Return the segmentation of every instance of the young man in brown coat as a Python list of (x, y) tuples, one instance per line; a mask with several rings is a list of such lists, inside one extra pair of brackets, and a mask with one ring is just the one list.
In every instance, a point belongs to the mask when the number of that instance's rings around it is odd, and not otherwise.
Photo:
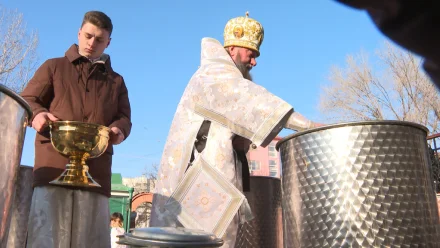
[[(126, 139), (130, 133), (131, 127), (131, 112), (127, 89), (122, 76), (112, 70), (109, 56), (103, 53), (110, 43), (110, 37), (113, 26), (110, 18), (102, 12), (90, 11), (85, 14), (81, 27), (78, 33), (78, 45), (74, 44), (66, 52), (64, 57), (49, 59), (39, 68), (22, 93), (23, 98), (27, 100), (33, 111), (32, 127), (37, 131), (35, 143), (34, 190), (29, 220), (28, 239), (27, 247), (43, 247), (47, 248), (56, 247), (110, 247), (109, 222), (110, 217), (108, 201), (111, 188), (111, 171), (113, 147)], [(49, 131), (47, 125), (49, 120), (53, 121), (62, 120), (78, 121), (99, 124), (111, 128), (111, 135), (108, 148), (102, 156), (87, 161), (90, 173), (96, 182), (100, 184), (101, 188), (80, 188), (55, 186), (48, 184), (63, 172), (69, 160), (56, 151), (51, 145)]]

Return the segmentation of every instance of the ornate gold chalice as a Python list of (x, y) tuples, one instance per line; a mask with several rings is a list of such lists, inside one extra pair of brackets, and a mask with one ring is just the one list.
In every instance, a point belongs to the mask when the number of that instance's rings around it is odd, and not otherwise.
[(104, 126), (96, 124), (73, 121), (57, 121), (49, 123), (50, 129), (51, 142), (54, 148), (63, 155), (68, 157), (69, 161), (64, 172), (57, 178), (49, 183), (51, 184), (84, 187), (101, 187), (98, 183), (94, 181), (88, 171), (89, 168), (86, 163), (86, 160), (98, 157), (104, 153), (108, 145), (110, 129)]

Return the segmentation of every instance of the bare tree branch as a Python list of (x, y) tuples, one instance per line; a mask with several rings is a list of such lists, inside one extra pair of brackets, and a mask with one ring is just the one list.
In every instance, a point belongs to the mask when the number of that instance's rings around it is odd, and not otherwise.
[(439, 132), (440, 108), (440, 95), (436, 88), (422, 70), (420, 61), (412, 54), (393, 45), (386, 41), (384, 47), (377, 52), (378, 63), (373, 66), (368, 63), (368, 55), (362, 51), (355, 56), (351, 55), (347, 56), (345, 67), (332, 66), (329, 77), (330, 84), (323, 87), (320, 99), (320, 111), (329, 119), (337, 122), (344, 121), (385, 120), (399, 120), (416, 122), (428, 127), (431, 133)]
[(155, 163), (154, 163), (152, 164), (151, 164), (150, 168), (145, 168), (143, 175), (144, 176), (150, 181), (150, 192), (154, 190), (155, 186), (155, 182), (156, 182), (159, 169), (159, 164)]
[(29, 80), (36, 68), (37, 64), (37, 59), (36, 50), (38, 43), (38, 36), (36, 32), (32, 31), (28, 34), (26, 25), (23, 19), (23, 15), (17, 11), (7, 9), (0, 5), (0, 82), (18, 93), (22, 91), (22, 90)]

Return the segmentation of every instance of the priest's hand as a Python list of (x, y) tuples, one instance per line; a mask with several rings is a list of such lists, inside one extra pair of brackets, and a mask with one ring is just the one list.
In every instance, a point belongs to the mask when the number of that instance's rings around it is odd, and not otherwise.
[(326, 126), (327, 124), (320, 123), (314, 122), (312, 124), (312, 128), (316, 128)]

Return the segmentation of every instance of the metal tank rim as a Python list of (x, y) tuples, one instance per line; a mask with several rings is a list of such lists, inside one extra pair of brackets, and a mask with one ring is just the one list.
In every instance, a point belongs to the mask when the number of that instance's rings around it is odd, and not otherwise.
[(291, 134), (285, 137), (278, 141), (276, 145), (276, 149), (279, 150), (280, 146), (284, 143), (291, 139), (295, 138), (299, 136), (318, 131), (321, 131), (333, 128), (345, 127), (349, 126), (370, 125), (378, 124), (383, 125), (392, 125), (411, 126), (420, 129), (428, 134), (429, 133), (429, 129), (422, 125), (417, 123), (407, 121), (391, 120), (374, 120), (372, 121), (349, 122), (346, 122), (327, 125), (322, 127), (314, 128), (299, 132)]
[(32, 118), (33, 114), (33, 113), (29, 104), (19, 95), (4, 85), (0, 83), (0, 92), (2, 92), (4, 93), (18, 102), (26, 111), (28, 115), (28, 119), (30, 120)]

